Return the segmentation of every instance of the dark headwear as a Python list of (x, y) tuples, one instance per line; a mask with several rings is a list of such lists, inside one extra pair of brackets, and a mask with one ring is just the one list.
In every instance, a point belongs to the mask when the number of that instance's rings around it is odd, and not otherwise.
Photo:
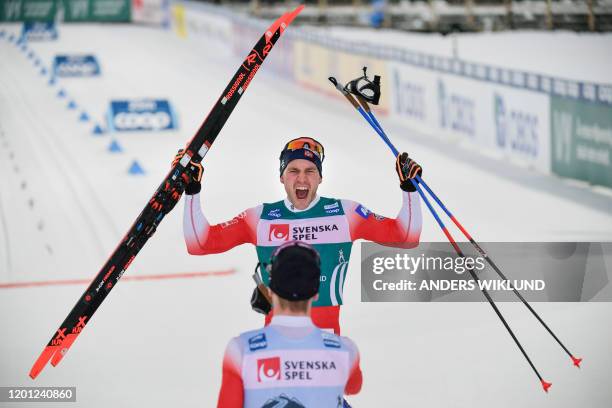
[(280, 174), (282, 175), (285, 169), (290, 162), (297, 159), (302, 159), (310, 161), (315, 164), (321, 176), (322, 174), (322, 162), (324, 159), (324, 148), (319, 142), (312, 138), (306, 137), (297, 138), (290, 141), (285, 145), (279, 157), (280, 163)]
[(291, 301), (297, 301), (306, 300), (311, 298), (318, 293), (320, 280), (320, 260), (317, 251), (311, 246), (305, 243), (298, 241), (292, 241), (277, 248), (273, 255), (271, 260), (270, 281), (269, 286), (272, 291), (282, 298)]

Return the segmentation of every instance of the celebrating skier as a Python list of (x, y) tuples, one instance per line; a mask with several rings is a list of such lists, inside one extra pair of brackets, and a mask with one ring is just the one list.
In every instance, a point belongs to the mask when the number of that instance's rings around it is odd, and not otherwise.
[[(201, 210), (200, 199), (202, 169), (190, 172), (193, 176), (185, 190), (184, 232), (188, 253), (195, 255), (204, 255), (224, 252), (236, 246), (246, 243), (255, 244), (259, 262), (266, 262), (276, 247), (290, 240), (300, 240), (314, 246), (321, 256), (321, 285), (318, 299), (313, 305), (312, 318), (317, 327), (334, 330), (339, 335), (339, 311), (343, 301), (343, 289), (353, 241), (363, 239), (394, 246), (408, 248), (418, 245), (422, 222), (419, 197), (411, 181), (422, 172), (421, 167), (404, 153), (397, 156), (395, 166), (399, 177), (402, 194), (402, 205), (398, 215), (394, 220), (376, 214), (355, 201), (323, 197), (316, 194), (322, 179), (322, 164), (325, 156), (323, 146), (313, 138), (301, 137), (290, 141), (285, 145), (280, 155), (280, 179), (288, 197), (273, 203), (265, 203), (248, 209), (227, 222), (211, 226)], [(267, 312), (270, 308), (261, 290), (256, 290), (252, 299), (253, 309)], [(267, 286), (269, 277), (266, 270), (262, 268), (262, 282)], [(266, 325), (270, 322), (273, 313), (266, 313)], [(180, 150), (174, 161), (180, 160), (183, 154)]]

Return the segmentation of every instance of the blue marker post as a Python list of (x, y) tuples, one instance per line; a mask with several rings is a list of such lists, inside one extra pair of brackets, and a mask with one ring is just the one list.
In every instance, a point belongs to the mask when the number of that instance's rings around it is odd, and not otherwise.
[(113, 139), (110, 144), (108, 148), (108, 151), (112, 153), (119, 153), (123, 151), (122, 147), (120, 145), (117, 140)]
[(98, 124), (96, 124), (93, 129), (92, 133), (96, 136), (99, 136), (103, 134), (104, 132), (100, 125)]
[(137, 160), (134, 160), (131, 165), (128, 171), (129, 174), (134, 175), (144, 175), (145, 173), (143, 169), (140, 165)]

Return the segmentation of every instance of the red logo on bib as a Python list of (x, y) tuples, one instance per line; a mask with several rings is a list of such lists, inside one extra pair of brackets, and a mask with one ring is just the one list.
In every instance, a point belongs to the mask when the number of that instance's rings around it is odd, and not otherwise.
[(289, 224), (270, 224), (269, 235), (269, 241), (277, 242), (280, 241), (289, 241)]
[(257, 360), (257, 376), (258, 382), (266, 382), (271, 381), (280, 380), (281, 376), (280, 365), (280, 357), (273, 357), (271, 358)]

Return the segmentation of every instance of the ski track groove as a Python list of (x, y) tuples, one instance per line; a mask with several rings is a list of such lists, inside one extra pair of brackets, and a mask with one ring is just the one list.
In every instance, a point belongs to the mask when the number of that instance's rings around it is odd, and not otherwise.
[[(96, 215), (101, 215), (104, 221), (100, 223), (110, 228), (110, 232), (113, 240), (114, 240), (121, 236), (121, 232), (116, 223), (115, 219), (110, 214), (107, 207), (103, 206), (96, 191), (93, 187), (88, 175), (88, 172), (80, 172), (85, 176), (80, 180), (84, 181), (81, 185), (87, 189), (87, 194), (94, 199), (90, 201), (97, 207)], [(70, 91), (70, 82), (65, 81), (62, 85), (59, 80), (56, 79), (56, 83), (54, 87), (50, 88), (54, 94), (61, 89), (66, 93), (66, 96), (61, 100), (67, 103), (72, 100), (76, 102), (73, 97), (74, 96)], [(83, 111), (90, 112), (85, 106), (77, 105), (75, 112), (77, 115)], [(71, 157), (79, 157), (78, 154), (71, 156), (67, 154), (65, 149), (60, 149), (64, 156)], [(33, 49), (30, 45), (30, 49), (34, 51), (37, 57), (41, 57)], [(42, 86), (46, 86), (46, 80), (47, 76), (45, 76), (45, 81)], [(52, 72), (51, 67), (46, 71)], [(96, 121), (92, 119), (91, 123), (96, 123)], [(103, 256), (107, 255), (105, 251)], [(86, 134), (88, 132), (81, 132)]]
[(5, 258), (7, 269), (7, 275), (10, 280), (10, 278), (12, 269), (11, 252), (8, 229), (4, 208), (2, 202), (2, 195), (0, 191), (0, 224), (2, 224), (2, 232), (5, 238), (5, 249), (6, 253), (4, 258)]
[[(12, 93), (18, 96), (18, 100), (13, 100), (13, 108), (17, 107), (17, 104), (21, 105), (20, 114), (16, 117), (24, 123), (24, 127), (29, 127), (34, 129), (39, 137), (34, 143), (29, 137), (26, 142), (34, 147), (33, 151), (40, 155), (42, 150), (44, 153), (45, 162), (52, 164), (61, 175), (65, 185), (72, 195), (75, 203), (85, 224), (87, 225), (98, 250), (102, 257), (106, 255), (103, 242), (95, 225), (90, 219), (90, 215), (96, 216), (98, 214), (88, 214), (85, 206), (75, 187), (73, 176), (74, 173), (65, 168), (65, 163), (71, 163), (76, 164), (65, 151), (65, 144), (58, 135), (55, 129), (51, 126), (44, 128), (40, 122), (36, 121), (27, 121), (23, 118), (36, 118), (33, 107), (28, 102), (25, 97), (24, 89), (19, 83), (13, 72), (5, 69), (5, 75), (7, 74), (11, 77), (11, 81), (8, 81), (9, 88), (13, 87)], [(53, 136), (53, 143), (48, 139)]]
[[(111, 228), (110, 232), (114, 240), (115, 238), (121, 236), (121, 232), (114, 220), (110, 215), (106, 206), (103, 206), (100, 199), (89, 178), (89, 172), (82, 172), (83, 176), (80, 180), (84, 181), (81, 185), (87, 189), (87, 194), (93, 198), (92, 203), (98, 208), (96, 214), (100, 215), (104, 218), (104, 222), (101, 223)], [(59, 89), (64, 89), (67, 95), (66, 100), (70, 99), (72, 100), (70, 92), (68, 90), (67, 83), (62, 86), (58, 84), (55, 86)], [(78, 111), (90, 111), (84, 107), (80, 105), (76, 107)], [(65, 156), (71, 157), (67, 154), (65, 149), (61, 149)], [(108, 256), (105, 251), (102, 256)]]

